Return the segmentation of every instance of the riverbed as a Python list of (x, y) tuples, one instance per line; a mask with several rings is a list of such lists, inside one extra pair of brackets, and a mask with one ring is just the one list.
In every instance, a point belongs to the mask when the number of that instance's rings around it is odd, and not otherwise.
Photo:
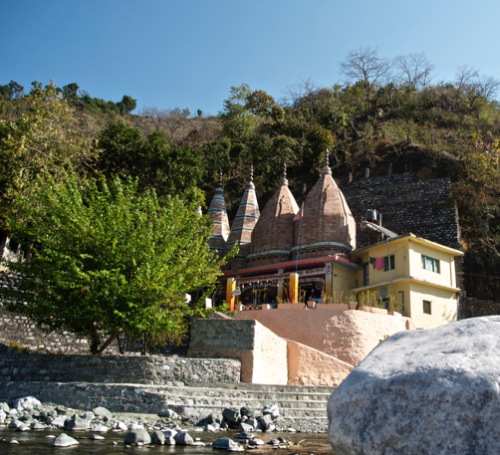
[[(179, 454), (192, 455), (221, 453), (210, 446), (201, 447), (197, 446), (154, 446), (126, 447), (123, 442), (126, 432), (112, 432), (101, 434), (105, 439), (96, 441), (89, 439), (94, 433), (85, 431), (66, 431), (66, 433), (79, 441), (80, 445), (63, 448), (56, 448), (51, 446), (52, 439), (46, 437), (50, 435), (58, 436), (63, 430), (34, 430), (23, 432), (19, 432), (12, 429), (0, 428), (0, 454), (5, 455), (25, 455), (54, 454), (59, 452), (70, 453), (74, 455), (110, 455), (146, 453)], [(319, 455), (324, 454), (335, 455), (329, 444), (327, 434), (295, 433), (278, 433), (274, 432), (269, 434), (263, 433), (257, 433), (258, 437), (266, 442), (270, 440), (281, 436), (287, 440), (291, 440), (294, 444), (288, 448), (277, 449), (267, 444), (256, 449), (249, 449), (244, 452), (259, 454), (300, 455)], [(205, 443), (211, 443), (217, 439), (227, 437), (239, 442), (235, 438), (237, 431), (227, 432), (189, 432), (193, 438), (198, 438)], [(12, 439), (17, 440), (19, 444), (10, 444)]]

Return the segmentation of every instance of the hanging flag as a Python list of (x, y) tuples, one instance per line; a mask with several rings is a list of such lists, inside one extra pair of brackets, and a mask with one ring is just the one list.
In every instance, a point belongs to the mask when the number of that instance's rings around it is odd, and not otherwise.
[(293, 221), (300, 220), (302, 217), (303, 216), (304, 202), (303, 202), (299, 211), (294, 218)]

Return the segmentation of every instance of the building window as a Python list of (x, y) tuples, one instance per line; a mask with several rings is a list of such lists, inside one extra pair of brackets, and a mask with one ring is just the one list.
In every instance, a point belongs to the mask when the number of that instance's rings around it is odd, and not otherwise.
[(431, 302), (429, 301), (424, 300), (423, 303), (423, 313), (426, 314), (431, 314)]
[[(385, 257), (384, 258), (384, 271), (388, 271), (389, 269), (389, 257), (387, 256)], [(394, 255), (391, 255), (390, 258), (390, 270), (394, 270), (395, 268), (395, 264)]]
[(364, 286), (368, 286), (370, 284), (369, 281), (369, 264), (368, 262), (363, 264), (363, 284)]
[(421, 255), (422, 264), (422, 268), (436, 273), (440, 273), (440, 261), (436, 259)]

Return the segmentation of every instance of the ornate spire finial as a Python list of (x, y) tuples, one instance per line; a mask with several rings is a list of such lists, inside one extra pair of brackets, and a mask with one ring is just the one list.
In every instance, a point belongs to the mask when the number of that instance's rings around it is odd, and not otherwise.
[(332, 172), (329, 166), (329, 150), (330, 149), (326, 148), (325, 153), (325, 161), (323, 169), (321, 172), (322, 175), (329, 174), (330, 174), (331, 176)]
[(222, 188), (222, 172), (220, 169), (219, 176), (219, 187)]
[(286, 169), (287, 167), (286, 162), (284, 162), (283, 165), (283, 176), (280, 182), (281, 185), (285, 185), (288, 186), (288, 182), (287, 177), (286, 179), (287, 173)]
[(253, 163), (250, 168), (250, 181), (253, 182)]

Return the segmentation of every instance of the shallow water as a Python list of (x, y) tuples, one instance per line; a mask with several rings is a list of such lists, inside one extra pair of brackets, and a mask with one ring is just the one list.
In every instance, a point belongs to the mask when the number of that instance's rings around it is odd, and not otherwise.
[[(181, 454), (189, 455), (208, 454), (215, 454), (211, 446), (201, 447), (177, 446), (126, 447), (123, 443), (126, 432), (116, 433), (117, 432), (99, 433), (106, 439), (97, 441), (87, 439), (94, 433), (83, 431), (66, 431), (66, 433), (79, 441), (80, 445), (63, 448), (58, 448), (50, 446), (53, 439), (46, 438), (47, 435), (59, 435), (62, 431), (33, 430), (24, 432), (18, 432), (12, 429), (2, 428), (0, 432), (0, 455), (23, 455), (54, 454), (60, 452), (76, 455), (93, 455), (102, 454), (111, 455), (144, 453)], [(270, 453), (282, 455), (290, 455), (294, 454), (309, 455), (334, 454), (328, 442), (328, 434), (294, 433), (257, 433), (255, 436), (265, 441), (281, 436), (299, 445), (284, 449), (274, 449), (268, 445), (262, 446), (258, 449), (245, 450), (248, 452), (257, 454)], [(210, 443), (219, 438), (227, 437), (239, 442), (235, 438), (237, 432), (189, 432), (193, 439), (198, 438), (205, 443)], [(19, 441), (18, 445), (8, 443), (13, 439)], [(113, 446), (113, 440), (119, 443)]]

